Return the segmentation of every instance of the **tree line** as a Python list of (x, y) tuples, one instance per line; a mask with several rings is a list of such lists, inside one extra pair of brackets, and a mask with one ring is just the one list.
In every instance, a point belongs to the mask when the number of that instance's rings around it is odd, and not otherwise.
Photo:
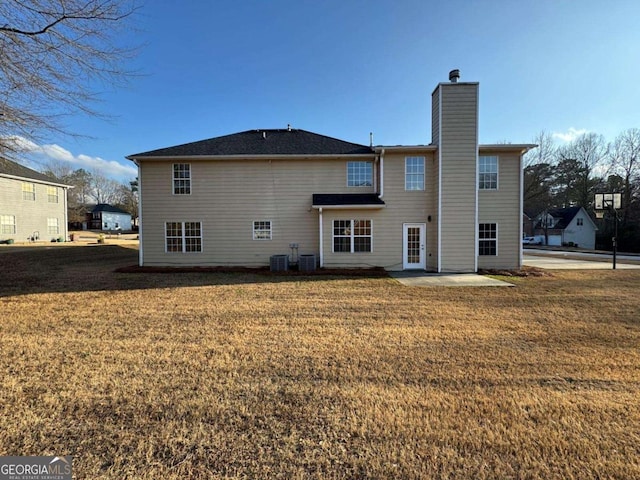
[(87, 220), (87, 214), (92, 204), (108, 204), (118, 207), (131, 214), (133, 219), (137, 217), (138, 211), (137, 179), (125, 183), (114, 180), (97, 171), (91, 172), (84, 169), (72, 169), (68, 164), (51, 162), (46, 167), (43, 173), (58, 179), (62, 183), (72, 186), (68, 191), (68, 222), (78, 224)]
[(621, 193), (622, 205), (618, 213), (619, 222), (618, 241), (619, 249), (632, 252), (640, 252), (640, 128), (631, 128), (622, 132), (612, 141), (607, 142), (603, 135), (591, 132), (582, 134), (566, 144), (559, 145), (548, 132), (542, 131), (532, 141), (539, 146), (524, 156), (524, 209), (533, 218), (551, 209), (582, 205), (598, 225), (597, 248), (610, 249), (613, 226), (612, 218), (608, 216), (601, 220), (595, 218), (593, 207), (596, 193)]

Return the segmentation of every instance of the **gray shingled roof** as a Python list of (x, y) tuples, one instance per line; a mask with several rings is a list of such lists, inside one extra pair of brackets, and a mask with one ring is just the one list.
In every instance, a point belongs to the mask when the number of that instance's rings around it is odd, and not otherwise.
[(298, 129), (270, 129), (268, 130), (252, 130), (185, 144), (131, 155), (126, 158), (130, 159), (160, 157), (202, 156), (259, 155), (351, 155), (374, 154), (373, 149), (367, 146), (356, 144)]
[(109, 204), (97, 204), (91, 211), (91, 213), (103, 212), (116, 213), (125, 214), (130, 215), (130, 213), (124, 210)]
[(315, 206), (328, 206), (351, 205), (385, 205), (385, 202), (379, 198), (378, 194), (313, 194), (312, 199), (312, 204)]
[(0, 157), (0, 175), (5, 175), (22, 178), (40, 181), (42, 182), (51, 183), (62, 185), (61, 181), (55, 178), (48, 176), (17, 163)]

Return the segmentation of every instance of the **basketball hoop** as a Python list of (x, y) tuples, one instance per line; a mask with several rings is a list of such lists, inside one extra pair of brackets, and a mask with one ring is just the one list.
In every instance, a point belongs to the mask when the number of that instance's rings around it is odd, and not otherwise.
[(617, 246), (618, 228), (618, 212), (621, 208), (622, 204), (621, 199), (621, 193), (596, 193), (594, 199), (594, 212), (597, 219), (603, 219), (606, 211), (610, 212), (614, 222), (614, 234), (612, 238), (613, 268), (615, 271), (616, 267)]

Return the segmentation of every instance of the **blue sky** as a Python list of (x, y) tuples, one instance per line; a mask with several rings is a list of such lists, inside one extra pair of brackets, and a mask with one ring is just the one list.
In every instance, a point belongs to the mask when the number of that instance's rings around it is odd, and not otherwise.
[(108, 122), (97, 118), (69, 117), (68, 129), (93, 138), (52, 137), (43, 141), (39, 161), (51, 157), (71, 162), (75, 168), (96, 168), (119, 180), (128, 180), (136, 174), (125, 155), (256, 128), (299, 128), (367, 145), (372, 131), (375, 145), (424, 144), (431, 142), (430, 94), (437, 83), (447, 81), (449, 70), (459, 68), (462, 81), (480, 81), (480, 143), (527, 143), (542, 129), (556, 133), (559, 143), (576, 131), (594, 131), (611, 140), (624, 129), (640, 126), (640, 90), (635, 82), (640, 76), (640, 4), (637, 0), (583, 1), (519, 0), (437, 1), (421, 0), (262, 0), (170, 1), (148, 0), (136, 16), (138, 31), (131, 31), (130, 42), (143, 45), (138, 56), (126, 67), (140, 71), (123, 90), (103, 91), (98, 109), (112, 117)]

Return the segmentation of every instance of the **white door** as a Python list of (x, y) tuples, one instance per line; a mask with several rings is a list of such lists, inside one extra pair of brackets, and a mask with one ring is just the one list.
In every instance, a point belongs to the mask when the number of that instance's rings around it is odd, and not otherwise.
[(426, 224), (422, 223), (412, 223), (410, 224), (403, 224), (403, 269), (425, 269), (426, 265), (425, 251), (426, 239)]

